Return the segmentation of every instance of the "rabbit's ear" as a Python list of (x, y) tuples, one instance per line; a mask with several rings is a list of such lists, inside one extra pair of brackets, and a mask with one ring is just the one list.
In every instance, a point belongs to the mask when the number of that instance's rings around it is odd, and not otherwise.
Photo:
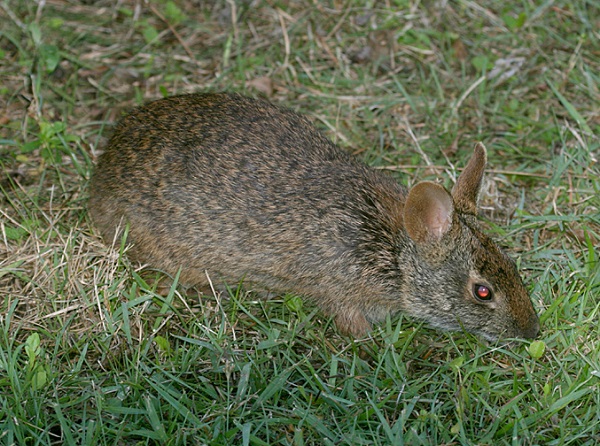
[(477, 200), (482, 183), (485, 168), (487, 160), (486, 150), (483, 144), (480, 142), (476, 144), (473, 155), (452, 189), (452, 195), (456, 209), (461, 212), (466, 214), (477, 215)]
[(405, 228), (410, 238), (419, 243), (438, 241), (448, 232), (452, 225), (453, 205), (452, 197), (441, 185), (431, 182), (424, 181), (417, 184), (409, 191), (404, 209), (404, 220)]

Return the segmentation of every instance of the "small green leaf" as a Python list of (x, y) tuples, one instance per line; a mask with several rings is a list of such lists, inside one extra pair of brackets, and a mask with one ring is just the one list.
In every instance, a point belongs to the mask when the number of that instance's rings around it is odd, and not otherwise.
[(44, 367), (37, 367), (32, 376), (31, 381), (32, 389), (37, 390), (43, 387), (44, 387), (47, 382), (47, 373)]
[(54, 45), (44, 44), (40, 46), (40, 56), (46, 71), (51, 74), (55, 70), (58, 65), (60, 61), (60, 53), (58, 47)]
[(257, 348), (256, 346), (257, 351), (269, 349), (278, 345), (280, 343), (275, 339), (268, 339), (258, 343)]
[(31, 333), (26, 340), (24, 349), (28, 357), (28, 366), (29, 370), (33, 370), (35, 366), (37, 357), (41, 352), (40, 342), (40, 338), (38, 333)]
[(185, 19), (185, 15), (177, 5), (172, 1), (168, 1), (165, 6), (165, 16), (171, 23), (175, 25), (179, 23)]
[(43, 139), (47, 141), (59, 134), (64, 132), (66, 129), (66, 124), (61, 121), (50, 122), (44, 121), (40, 121), (40, 132)]
[(449, 365), (453, 370), (458, 371), (460, 368), (464, 363), (464, 357), (462, 356), (460, 356), (451, 361)]
[(53, 17), (55, 18), (51, 18), (48, 23), (50, 27), (54, 29), (58, 29), (62, 27), (64, 23), (64, 21), (63, 19), (58, 17)]
[(20, 226), (16, 227), (6, 226), (4, 228), (7, 239), (12, 241), (16, 241), (24, 239), (28, 232), (26, 229)]
[(542, 341), (532, 341), (528, 348), (528, 351), (530, 355), (533, 359), (539, 359), (544, 355), (546, 347), (545, 343)]
[(298, 296), (294, 295), (287, 295), (284, 300), (285, 304), (289, 310), (295, 313), (302, 311), (303, 303), (302, 299)]
[(134, 13), (134, 11), (133, 10), (128, 8), (123, 7), (117, 9), (118, 13), (123, 15), (126, 17), (133, 17)]
[(493, 64), (489, 59), (487, 56), (480, 55), (482, 56), (475, 56), (471, 61), (472, 65), (479, 71), (481, 72), (486, 71), (492, 68), (493, 68)]
[(26, 338), (25, 349), (27, 352), (31, 352), (34, 356), (37, 356), (40, 352), (41, 351), (40, 346), (40, 338), (38, 333), (33, 333)]
[(41, 44), (41, 31), (37, 23), (31, 23), (28, 25), (28, 29), (30, 33), (35, 45), (37, 46)]
[(512, 31), (516, 30), (522, 27), (527, 19), (527, 15), (523, 12), (516, 17), (511, 14), (506, 14), (502, 15), (502, 19), (507, 27)]
[(158, 35), (158, 31), (152, 26), (148, 24), (147, 24), (143, 27), (142, 32), (142, 34), (146, 43), (150, 43), (157, 39)]
[(549, 383), (546, 383), (543, 387), (543, 393), (545, 397), (547, 397), (549, 396), (551, 391), (551, 387)]
[(21, 145), (21, 153), (24, 153), (22, 154), (33, 152), (33, 151), (38, 149), (41, 145), (41, 141), (38, 139), (31, 141)]
[(169, 341), (164, 337), (159, 335), (154, 338), (154, 340), (159, 350), (165, 353), (170, 353), (171, 351), (171, 347)]

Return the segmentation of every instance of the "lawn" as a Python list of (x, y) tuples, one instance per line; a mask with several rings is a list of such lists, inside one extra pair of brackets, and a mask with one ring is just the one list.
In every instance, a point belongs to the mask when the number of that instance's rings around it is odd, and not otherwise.
[[(0, 444), (13, 445), (538, 445), (597, 445), (600, 439), (600, 3), (590, 0), (508, 1), (202, 0), (1, 0), (0, 11)], [(488, 232), (516, 258), (543, 325), (539, 340), (489, 343), (465, 333), (442, 333), (400, 315), (376, 327), (367, 339), (354, 340), (340, 335), (330, 319), (295, 295), (281, 295), (265, 301), (239, 284), (229, 284), (228, 292), (203, 297), (175, 286), (163, 293), (156, 289), (160, 273), (128, 261), (126, 245), (104, 246), (86, 212), (88, 179), (116, 120), (134, 106), (175, 93), (223, 90), (259, 95), (308, 115), (339, 145), (408, 186), (422, 179), (439, 180), (449, 187), (479, 140), (487, 145), (489, 160), (480, 213)]]

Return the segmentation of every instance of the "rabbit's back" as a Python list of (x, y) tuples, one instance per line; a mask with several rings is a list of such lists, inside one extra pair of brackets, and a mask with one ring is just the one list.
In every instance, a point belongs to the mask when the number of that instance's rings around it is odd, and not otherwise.
[(129, 224), (129, 240), (134, 258), (174, 274), (183, 266), (181, 280), (190, 284), (207, 283), (206, 271), (233, 283), (241, 279), (281, 291), (290, 288), (309, 295), (328, 292), (312, 288), (322, 287), (325, 276), (329, 287), (345, 288), (364, 259), (357, 259), (357, 245), (363, 244), (361, 233), (366, 215), (381, 228), (374, 231), (383, 243), (393, 244), (395, 205), (403, 200), (404, 190), (388, 177), (370, 169), (336, 146), (302, 116), (264, 101), (231, 94), (197, 94), (159, 100), (136, 110), (121, 121), (99, 161), (91, 186), (90, 213), (106, 240), (112, 239), (121, 219)]

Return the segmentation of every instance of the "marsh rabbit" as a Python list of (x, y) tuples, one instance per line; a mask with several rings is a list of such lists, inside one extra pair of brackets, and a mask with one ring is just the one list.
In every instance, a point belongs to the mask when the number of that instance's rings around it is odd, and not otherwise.
[(308, 298), (334, 319), (340, 331), (360, 338), (389, 314), (402, 312), (444, 330), (466, 330), (490, 340), (506, 337), (535, 338), (539, 333), (539, 321), (514, 262), (482, 231), (478, 223), (476, 203), (486, 164), (486, 150), (480, 143), (450, 193), (440, 185), (426, 180), (407, 190), (384, 173), (365, 165), (327, 139), (306, 117), (263, 100), (223, 93), (182, 95), (159, 100), (136, 109), (119, 122), (91, 178), (89, 208), (93, 221), (108, 244), (121, 235), (127, 223), (130, 258), (175, 275), (181, 269), (180, 282), (189, 285), (207, 285), (208, 279), (231, 284), (243, 282), (274, 292), (293, 292)]

